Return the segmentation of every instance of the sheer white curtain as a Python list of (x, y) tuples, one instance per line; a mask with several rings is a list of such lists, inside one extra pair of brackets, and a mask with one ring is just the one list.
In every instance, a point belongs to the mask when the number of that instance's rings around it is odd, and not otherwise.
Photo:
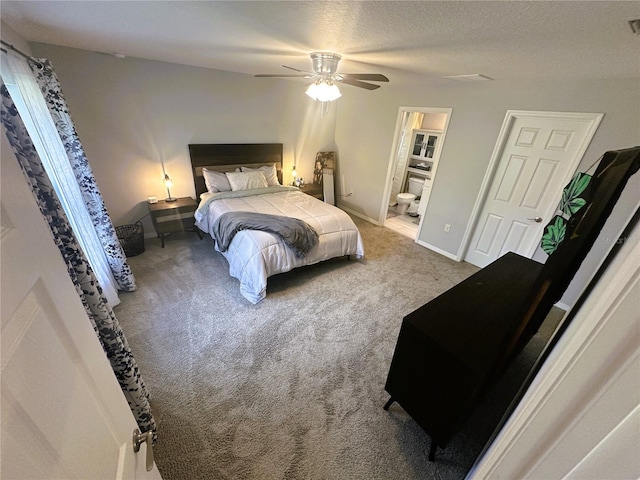
[(104, 251), (82, 198), (80, 190), (63, 145), (42, 94), (26, 60), (13, 54), (7, 54), (2, 52), (2, 74), (4, 82), (12, 97), (57, 194), (79, 243), (84, 251), (109, 303), (112, 307), (119, 304), (116, 282), (112, 273)]

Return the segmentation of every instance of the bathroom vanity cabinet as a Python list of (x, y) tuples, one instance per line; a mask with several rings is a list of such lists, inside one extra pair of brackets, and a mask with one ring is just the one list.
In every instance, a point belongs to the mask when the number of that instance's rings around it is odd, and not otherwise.
[(413, 177), (417, 177), (424, 180), (424, 185), (421, 196), (418, 212), (421, 216), (425, 212), (431, 190), (435, 176), (439, 159), (441, 147), (440, 140), (442, 133), (441, 131), (418, 129), (414, 129), (412, 135), (411, 150), (409, 156), (402, 186), (402, 192), (408, 191), (409, 179)]
[(417, 129), (413, 131), (411, 159), (418, 163), (421, 162), (432, 163), (436, 157), (436, 152), (438, 145), (439, 138), (442, 132), (427, 130)]

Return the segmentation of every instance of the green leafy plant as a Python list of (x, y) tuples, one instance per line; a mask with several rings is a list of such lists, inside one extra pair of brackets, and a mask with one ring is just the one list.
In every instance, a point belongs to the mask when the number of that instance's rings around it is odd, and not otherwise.
[(556, 216), (553, 221), (546, 226), (544, 234), (541, 241), (541, 249), (550, 256), (555, 251), (560, 243), (564, 240), (566, 229), (566, 220), (561, 216)]
[(577, 173), (563, 191), (562, 197), (558, 209), (561, 211), (568, 217), (574, 214), (586, 204), (586, 200), (580, 197), (589, 184), (592, 177), (590, 175), (583, 173)]

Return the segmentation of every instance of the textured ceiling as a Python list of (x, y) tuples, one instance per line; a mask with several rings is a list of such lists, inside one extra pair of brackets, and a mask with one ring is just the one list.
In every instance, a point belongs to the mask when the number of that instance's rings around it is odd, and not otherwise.
[(384, 73), (395, 83), (417, 75), (425, 83), (440, 81), (443, 76), (481, 73), (497, 80), (531, 79), (640, 78), (640, 35), (634, 35), (627, 22), (640, 17), (640, 1), (554, 1), (510, 1), (488, 2), (481, 1), (415, 2), (369, 1), (328, 2), (316, 1), (195, 1), (3, 1), (0, 6), (1, 19), (29, 42), (40, 42), (107, 53), (118, 52), (128, 56), (251, 74), (264, 73), (287, 73), (282, 64), (305, 70), (311, 70), (310, 52), (320, 50), (332, 51), (344, 55), (338, 71), (344, 73)]

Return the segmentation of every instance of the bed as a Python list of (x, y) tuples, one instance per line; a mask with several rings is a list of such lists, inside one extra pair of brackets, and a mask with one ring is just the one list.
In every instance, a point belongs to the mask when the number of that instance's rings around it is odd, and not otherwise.
[[(216, 240), (215, 247), (228, 261), (230, 275), (240, 280), (240, 292), (251, 303), (256, 304), (265, 298), (268, 278), (273, 275), (286, 272), (298, 267), (317, 263), (336, 257), (348, 257), (363, 258), (364, 250), (361, 235), (353, 221), (345, 212), (336, 207), (304, 193), (294, 187), (283, 185), (282, 164), (283, 144), (190, 144), (189, 148), (196, 191), (199, 204), (195, 214), (196, 226)], [(276, 219), (295, 223), (316, 238), (314, 245), (301, 252), (293, 247), (284, 232), (268, 229), (238, 228), (229, 243), (220, 237), (221, 224), (230, 219), (235, 220), (241, 217)]]

